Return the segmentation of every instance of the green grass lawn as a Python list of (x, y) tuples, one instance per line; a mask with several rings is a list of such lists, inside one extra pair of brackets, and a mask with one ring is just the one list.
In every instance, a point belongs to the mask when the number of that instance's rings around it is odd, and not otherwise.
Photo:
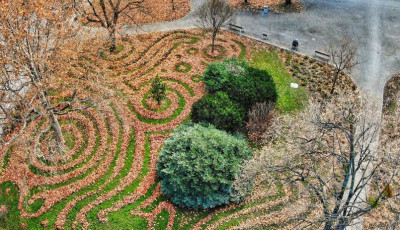
[(276, 108), (283, 113), (289, 113), (301, 109), (307, 103), (308, 99), (308, 95), (306, 90), (300, 86), (296, 89), (290, 87), (290, 83), (299, 83), (286, 69), (283, 63), (279, 57), (276, 51), (267, 51), (264, 50), (260, 51), (254, 51), (251, 55), (250, 65), (260, 69), (267, 70), (271, 74), (276, 85), (276, 89), (278, 94), (278, 98), (276, 104)]
[[(18, 208), (19, 191), (17, 186), (11, 182), (7, 182), (0, 185), (0, 207), (4, 205), (6, 206), (7, 210), (8, 211), (4, 214), (0, 215), (0, 230), (7, 229), (19, 229), (19, 225), (21, 221), (20, 218), (20, 212)], [(6, 192), (8, 189), (8, 193)]]
[[(121, 181), (127, 176), (135, 160), (135, 150), (136, 142), (133, 130), (130, 136), (123, 167), (115, 178), (111, 176), (117, 164), (117, 160), (121, 153), (122, 138), (124, 126), (122, 122), (123, 116), (118, 115), (117, 110), (110, 104), (119, 125), (119, 130), (117, 145), (113, 158), (108, 169), (102, 177), (93, 184), (78, 191), (69, 197), (56, 204), (48, 211), (39, 217), (27, 219), (22, 218), (18, 208), (19, 190), (17, 186), (9, 181), (0, 185), (0, 207), (4, 204), (8, 211), (0, 216), (0, 229), (19, 229), (21, 223), (25, 223), (28, 229), (53, 229), (58, 214), (71, 200), (90, 191), (97, 192), (79, 200), (68, 214), (65, 229), (71, 229), (74, 220), (81, 209), (102, 195), (116, 188)], [(116, 212), (112, 212), (107, 215), (109, 222), (101, 223), (98, 218), (98, 212), (110, 207), (115, 203), (133, 192), (140, 186), (144, 179), (151, 171), (151, 161), (152, 157), (150, 136), (157, 134), (167, 134), (156, 132), (146, 132), (145, 143), (137, 143), (144, 144), (143, 163), (136, 179), (120, 192), (92, 209), (86, 216), (90, 224), (90, 229), (147, 229), (151, 227), (145, 218), (131, 215), (131, 211), (136, 209), (140, 204), (152, 195), (158, 183), (156, 180), (145, 194), (129, 205), (125, 206)], [(308, 102), (308, 94), (305, 88), (292, 89), (289, 84), (299, 82), (287, 71), (276, 51), (255, 51), (251, 53), (250, 65), (268, 71), (271, 75), (275, 83), (278, 96), (276, 107), (281, 113), (290, 113), (301, 109)], [(154, 119), (143, 117), (136, 111), (122, 92), (116, 93), (128, 106), (136, 117), (143, 122), (154, 125), (165, 124), (179, 116), (187, 104), (183, 95), (176, 89), (168, 88), (169, 93), (175, 93), (178, 97), (178, 108), (170, 117), (163, 119)], [(176, 207), (177, 215), (172, 229), (191, 229), (194, 224), (214, 211), (214, 210), (195, 212), (191, 210), (181, 209)], [(107, 146), (111, 144), (111, 135), (110, 122), (107, 117), (105, 122), (107, 127), (101, 134), (95, 122), (96, 132), (95, 141), (91, 156), (99, 149), (101, 139), (99, 135), (107, 135)], [(64, 183), (34, 188), (29, 196), (42, 190), (48, 190), (69, 184), (86, 177), (101, 164), (99, 162), (94, 168)], [(153, 227), (158, 230), (166, 229), (171, 214), (164, 210), (156, 216)], [(215, 215), (208, 223), (213, 223), (231, 214), (269, 200), (262, 200)], [(72, 133), (64, 131), (64, 136), (68, 149), (73, 149), (77, 143)], [(163, 79), (179, 85), (185, 89), (190, 97), (195, 97), (195, 91), (186, 83), (170, 79)], [(37, 212), (43, 205), (43, 199), (39, 199), (25, 209), (31, 212)], [(243, 219), (254, 217), (250, 215), (233, 219), (219, 228), (228, 228), (236, 225)], [(80, 156), (88, 144), (86, 135), (83, 130), (83, 141), (82, 146), (74, 156), (76, 158)], [(239, 59), (243, 59), (246, 54), (245, 45), (238, 41), (233, 41), (240, 46)], [(158, 203), (163, 201), (163, 196), (145, 209), (149, 212), (153, 211)], [(12, 152), (12, 148), (0, 165), (0, 169), (6, 167)], [(40, 221), (49, 220), (49, 225), (45, 228)], [(124, 46), (117, 46), (116, 53), (121, 52)], [(49, 95), (57, 95), (57, 91), (50, 91)], [(194, 75), (195, 79), (201, 80), (202, 76)], [(171, 52), (182, 43), (176, 43)], [(83, 129), (83, 125), (72, 123), (77, 126)], [(101, 191), (97, 191), (99, 186), (104, 186)], [(183, 123), (190, 121), (189, 116)], [(78, 224), (77, 229), (81, 229), (82, 225)], [(181, 44), (193, 44), (188, 41)], [(59, 98), (60, 102), (67, 98)], [(105, 153), (100, 161), (104, 160)], [(84, 162), (76, 167), (81, 167)]]

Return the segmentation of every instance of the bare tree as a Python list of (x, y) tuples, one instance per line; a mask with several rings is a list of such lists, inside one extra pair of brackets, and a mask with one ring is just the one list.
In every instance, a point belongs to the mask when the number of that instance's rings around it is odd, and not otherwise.
[(137, 9), (145, 10), (143, 4), (144, 0), (131, 0), (127, 1), (123, 0), (74, 0), (75, 6), (80, 16), (81, 14), (88, 22), (97, 24), (104, 28), (108, 30), (110, 42), (111, 40), (110, 52), (114, 52), (116, 49), (116, 37), (117, 29), (118, 25), (122, 19), (135, 23), (133, 17), (129, 14), (132, 10)]
[(354, 67), (359, 64), (359, 63), (356, 56), (357, 50), (355, 46), (352, 46), (350, 40), (345, 40), (343, 43), (338, 46), (333, 45), (332, 43), (328, 45), (327, 52), (331, 55), (334, 68), (335, 66), (335, 71), (333, 77), (333, 81), (331, 91), (330, 93), (333, 94), (340, 74), (344, 71), (351, 72), (353, 68)]
[(234, 10), (230, 7), (226, 1), (222, 0), (209, 0), (203, 4), (196, 13), (197, 21), (199, 27), (207, 28), (211, 27), (212, 31), (212, 53), (214, 51), (215, 40), (218, 33), (222, 26), (233, 21), (235, 14)]
[[(361, 216), (369, 212), (381, 201), (389, 198), (385, 192), (385, 189), (399, 173), (399, 152), (397, 148), (395, 151), (384, 149), (378, 154), (374, 147), (377, 143), (381, 126), (380, 121), (372, 113), (378, 111), (368, 100), (357, 100), (348, 95), (342, 95), (327, 104), (320, 104), (311, 105), (307, 113), (308, 121), (307, 134), (296, 138), (298, 146), (300, 160), (291, 162), (282, 168), (290, 173), (290, 179), (302, 181), (312, 194), (316, 196), (322, 207), (324, 215), (322, 220), (325, 230), (336, 229), (343, 229), (351, 224)], [(369, 186), (376, 186), (378, 193), (373, 199), (368, 199), (366, 195)], [(379, 180), (372, 179), (379, 174)], [(387, 172), (382, 175), (382, 171)]]
[(271, 102), (267, 103), (266, 102), (262, 103), (256, 103), (248, 113), (247, 115), (248, 117), (248, 122), (246, 122), (246, 126), (245, 126), (249, 140), (250, 140), (257, 144), (261, 144), (262, 140), (271, 124), (273, 119), (273, 111), (275, 104)]
[[(340, 95), (324, 103), (311, 102), (308, 108), (297, 116), (284, 116), (277, 119), (274, 126), (277, 131), (273, 140), (274, 146), (280, 143), (278, 147), (268, 147), (265, 159), (269, 159), (261, 164), (261, 156), (256, 161), (260, 172), (279, 173), (284, 180), (291, 184), (296, 183), (302, 184), (311, 198), (316, 198), (318, 205), (313, 206), (321, 211), (321, 217), (297, 217), (307, 223), (309, 227), (322, 224), (325, 230), (335, 229), (342, 230), (346, 227), (351, 225), (362, 216), (370, 212), (379, 203), (390, 200), (400, 194), (388, 194), (388, 188), (399, 175), (400, 157), (400, 149), (381, 145), (379, 153), (375, 147), (381, 126), (380, 119), (370, 112), (378, 110), (366, 100), (357, 99), (349, 95)], [(280, 154), (274, 153), (274, 158), (269, 157), (273, 152), (280, 152)], [(254, 175), (254, 168), (250, 173)]]
[[(400, 177), (396, 177), (390, 186), (385, 187), (385, 195), (391, 197), (387, 202), (379, 204), (373, 212), (367, 217), (363, 219), (366, 220), (366, 228), (370, 229), (395, 230), (400, 229), (400, 193), (398, 193), (400, 186)], [(393, 149), (398, 149), (398, 146), (400, 146), (400, 137), (399, 133), (400, 127), (399, 119), (400, 105), (396, 104), (393, 106), (393, 110), (389, 113), (383, 112), (382, 127), (380, 134), (380, 145), (388, 146)], [(395, 101), (400, 100), (398, 90), (391, 89), (391, 98)], [(375, 178), (375, 180), (380, 180), (381, 176), (379, 174)], [(391, 169), (387, 168), (383, 173), (387, 173)], [(374, 219), (369, 218), (374, 216)], [(383, 109), (384, 112), (387, 109)]]
[(62, 152), (64, 148), (64, 140), (57, 116), (80, 108), (74, 108), (73, 104), (77, 102), (76, 91), (69, 101), (53, 104), (47, 93), (55, 75), (62, 74), (67, 60), (63, 48), (67, 43), (74, 32), (72, 22), (72, 5), (68, 1), (58, 0), (39, 1), (35, 0), (5, 0), (0, 11), (0, 29), (1, 33), (0, 52), (0, 123), (5, 129), (9, 128), (14, 129), (13, 137), (7, 137), (7, 132), (0, 133), (0, 144), (5, 145), (10, 144), (20, 136), (30, 122), (42, 117), (47, 117), (54, 130), (55, 138), (57, 142), (57, 151)]
[(390, 211), (395, 214), (395, 215), (394, 219), (390, 220), (391, 221), (390, 226), (390, 230), (397, 230), (400, 226), (400, 210), (399, 210), (395, 208), (390, 208)]

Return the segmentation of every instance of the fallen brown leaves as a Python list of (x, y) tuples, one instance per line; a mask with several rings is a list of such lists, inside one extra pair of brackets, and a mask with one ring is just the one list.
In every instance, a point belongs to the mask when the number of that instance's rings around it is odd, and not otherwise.
[[(139, 8), (132, 9), (128, 11), (126, 11), (126, 15), (129, 15), (129, 17), (124, 17), (125, 14), (123, 15), (121, 23), (123, 24), (127, 23), (130, 24), (151, 23), (163, 21), (167, 21), (176, 20), (181, 18), (185, 16), (189, 13), (191, 8), (190, 4), (190, 0), (174, 0), (174, 10), (171, 0), (159, 0), (155, 1), (153, 0), (151, 1), (144, 1)], [(92, 23), (88, 23), (87, 25), (94, 26), (100, 26)], [(85, 24), (88, 22), (84, 22)]]
[(305, 10), (304, 4), (295, 0), (293, 0), (292, 5), (290, 6), (285, 6), (285, 0), (248, 0), (248, 1), (247, 5), (243, 0), (229, 0), (229, 4), (235, 8), (238, 9), (242, 10), (257, 11), (262, 11), (264, 8), (264, 6), (269, 6), (269, 11), (277, 13), (295, 13), (300, 12)]
[[(400, 125), (399, 120), (400, 108), (399, 103), (400, 93), (400, 89), (399, 85), (400, 81), (400, 72), (387, 81), (384, 92), (382, 113), (383, 111), (382, 128), (380, 135), (380, 145), (384, 146), (389, 143), (394, 143), (395, 146), (400, 144)], [(394, 227), (395, 220), (400, 214), (400, 201), (398, 196), (383, 204), (379, 204), (376, 208), (364, 218), (364, 229), (398, 229), (400, 226)], [(391, 185), (395, 194), (399, 194), (400, 182), (399, 174)], [(369, 195), (372, 196), (377, 193), (379, 188), (372, 188)]]
[[(102, 223), (108, 220), (108, 214), (136, 201), (148, 191), (156, 182), (156, 174), (157, 154), (168, 134), (164, 133), (175, 128), (189, 117), (192, 105), (206, 93), (203, 82), (195, 82), (190, 78), (194, 75), (202, 75), (207, 63), (216, 61), (203, 53), (211, 43), (211, 35), (200, 30), (164, 32), (121, 38), (122, 50), (116, 54), (110, 53), (98, 43), (92, 41), (82, 47), (81, 52), (73, 56), (74, 66), (68, 67), (65, 76), (57, 78), (53, 86), (57, 92), (50, 100), (60, 100), (70, 96), (72, 87), (79, 89), (80, 93), (84, 98), (89, 97), (99, 105), (82, 112), (75, 112), (59, 117), (60, 121), (66, 123), (61, 126), (63, 131), (71, 134), (76, 144), (62, 156), (56, 157), (57, 164), (47, 165), (35, 155), (27, 156), (29, 152), (22, 148), (16, 148), (16, 154), (12, 154), (8, 167), (3, 172), (0, 181), (11, 181), (16, 183), (21, 190), (19, 207), (24, 218), (39, 217), (65, 198), (73, 196), (57, 215), (55, 226), (48, 226), (63, 229), (68, 222), (73, 222), (72, 227), (76, 227), (81, 223), (84, 228), (89, 228), (90, 224), (85, 215), (94, 208), (120, 194), (138, 178), (144, 164), (146, 137), (150, 143), (150, 155), (149, 170), (135, 191), (113, 203), (110, 208), (101, 210), (98, 214), (98, 218)], [(151, 80), (159, 75), (171, 90), (167, 95), (172, 104), (163, 111), (157, 112), (146, 108), (142, 103), (144, 96), (149, 90)], [(247, 52), (251, 46), (269, 50), (269, 46), (222, 30), (215, 43), (223, 48), (224, 58), (240, 55), (242, 47), (237, 41), (243, 43)], [(26, 137), (33, 139), (45, 157), (51, 155), (46, 151), (47, 142), (52, 139), (48, 122), (35, 121), (29, 125)], [(130, 135), (134, 129), (135, 146), (132, 165), (125, 178), (120, 179), (117, 185), (99, 195), (119, 174), (124, 167), (127, 155)], [(138, 209), (132, 214), (146, 217), (151, 224), (157, 214), (164, 209), (171, 213), (167, 228), (171, 228), (174, 223), (175, 208), (170, 203), (162, 202), (149, 214), (144, 215)], [(40, 199), (44, 200), (43, 206), (35, 213), (29, 213), (23, 203), (30, 190), (38, 186), (42, 189), (27, 200), (31, 204)], [(77, 192), (94, 184), (104, 176), (116, 157), (111, 174), (107, 176), (107, 181), (86, 193), (74, 196)], [(286, 202), (290, 195), (275, 202), (257, 206), (235, 216), (224, 218), (226, 220), (255, 211), (262, 211), (280, 202)], [(67, 217), (71, 210), (81, 201), (90, 196), (96, 197), (79, 211), (74, 220), (69, 220)], [(185, 104), (179, 114), (168, 121), (157, 124), (145, 120), (169, 119), (180, 106), (179, 97), (177, 93), (185, 99)], [(196, 224), (195, 229), (219, 213), (236, 208), (236, 204), (216, 210)], [(188, 73), (177, 72), (174, 67), (181, 62), (187, 63), (192, 67)], [(146, 207), (161, 195), (158, 187), (151, 197), (142, 203), (141, 207)], [(29, 166), (49, 175), (45, 176), (31, 172)], [(85, 136), (87, 145), (79, 156), (74, 157), (85, 142)], [(265, 198), (267, 193), (254, 194), (254, 199)], [(117, 144), (121, 140), (120, 153), (116, 158)], [(188, 54), (188, 49), (197, 49), (198, 53)], [(45, 189), (60, 184), (64, 184), (57, 188)], [(98, 147), (95, 142), (99, 135)], [(148, 136), (148, 132), (158, 132)], [(176, 1), (176, 3), (181, 3), (189, 1)], [(276, 194), (277, 189), (270, 189)], [(137, 114), (144, 118), (139, 120)], [(49, 224), (43, 220), (42, 225)], [(184, 5), (176, 5), (178, 9)], [(84, 174), (83, 178), (76, 179)], [(264, 222), (269, 218), (265, 217)]]
[(8, 210), (6, 205), (1, 205), (0, 208), (0, 214), (6, 213)]

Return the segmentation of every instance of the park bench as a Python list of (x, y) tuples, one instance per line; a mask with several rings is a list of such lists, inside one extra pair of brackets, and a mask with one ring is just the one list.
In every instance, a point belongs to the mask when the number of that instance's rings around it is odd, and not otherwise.
[(244, 31), (243, 27), (239, 26), (229, 23), (229, 28), (232, 30), (237, 31), (241, 34), (245, 32)]
[(268, 35), (264, 33), (263, 32), (262, 37), (265, 41), (268, 37)]
[(315, 51), (315, 56), (323, 60), (328, 61), (331, 59), (331, 58), (329, 54), (318, 51)]

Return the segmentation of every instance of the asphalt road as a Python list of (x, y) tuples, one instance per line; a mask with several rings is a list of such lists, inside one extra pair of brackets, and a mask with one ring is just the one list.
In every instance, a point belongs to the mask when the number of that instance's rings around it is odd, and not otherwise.
[(263, 32), (269, 34), (270, 38), (269, 42), (280, 46), (289, 47), (292, 40), (298, 38), (300, 42), (300, 52), (312, 56), (315, 50), (324, 50), (329, 43), (340, 44), (343, 39), (350, 39), (358, 49), (358, 58), (360, 63), (350, 75), (359, 87), (364, 90), (369, 90), (377, 96), (382, 95), (385, 82), (394, 74), (400, 72), (400, 1), (386, 0), (372, 0), (368, 1), (354, 0), (303, 0), (307, 8), (305, 12), (298, 14), (270, 14), (264, 17), (257, 13), (245, 12), (240, 12), (236, 22), (245, 28), (252, 35), (259, 36)]

